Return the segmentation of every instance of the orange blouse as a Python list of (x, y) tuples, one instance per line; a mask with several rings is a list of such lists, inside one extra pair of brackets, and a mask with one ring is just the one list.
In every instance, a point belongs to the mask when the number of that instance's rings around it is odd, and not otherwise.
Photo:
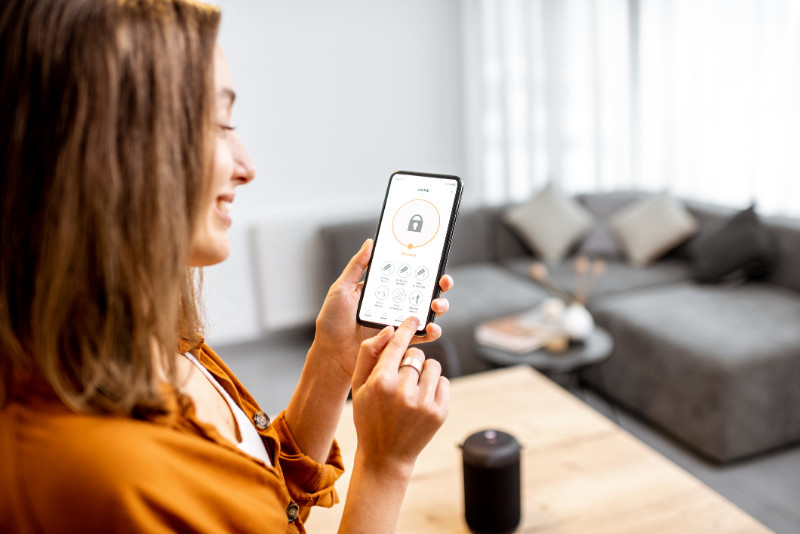
[(300, 451), (282, 414), (270, 422), (232, 372), (205, 343), (194, 354), (254, 422), (275, 466), (271, 467), (247, 455), (219, 434), (213, 426), (197, 420), (191, 401), (172, 392), (168, 397), (169, 413), (146, 421), (122, 417), (76, 414), (60, 403), (51, 389), (40, 382), (13, 383), (6, 403), (0, 411), (0, 532), (39, 533), (145, 532), (150, 533), (173, 532), (304, 533), (303, 521), (313, 505), (330, 507), (339, 501), (333, 484), (344, 470), (336, 442), (325, 465), (312, 460)]

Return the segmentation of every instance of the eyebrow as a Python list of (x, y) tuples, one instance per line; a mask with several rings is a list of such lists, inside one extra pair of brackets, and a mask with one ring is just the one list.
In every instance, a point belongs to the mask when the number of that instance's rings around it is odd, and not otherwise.
[(229, 88), (221, 88), (217, 93), (217, 97), (229, 98), (231, 107), (235, 101), (236, 97), (236, 92)]

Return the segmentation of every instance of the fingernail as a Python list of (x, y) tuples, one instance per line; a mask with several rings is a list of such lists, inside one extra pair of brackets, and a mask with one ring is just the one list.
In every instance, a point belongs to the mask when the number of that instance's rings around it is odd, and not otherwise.
[(415, 316), (410, 317), (411, 321), (410, 321), (415, 330), (419, 328), (420, 323), (419, 319)]

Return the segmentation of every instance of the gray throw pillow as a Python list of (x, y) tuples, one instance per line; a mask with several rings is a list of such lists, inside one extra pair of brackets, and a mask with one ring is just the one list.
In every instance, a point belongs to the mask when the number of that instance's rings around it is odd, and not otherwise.
[(630, 262), (641, 267), (647, 266), (687, 239), (695, 233), (698, 223), (689, 213), (682, 203), (663, 193), (636, 202), (614, 214), (609, 220), (609, 225), (618, 239)]
[(735, 215), (722, 223), (700, 233), (692, 245), (692, 272), (696, 281), (703, 283), (717, 283), (732, 278), (754, 279), (766, 276), (774, 267), (777, 255), (775, 240), (770, 230), (760, 222), (753, 206)]
[(552, 262), (561, 261), (576, 242), (589, 232), (595, 221), (590, 212), (575, 200), (564, 195), (551, 185), (549, 185), (524, 204), (509, 208), (504, 214), (504, 219), (519, 235), (526, 244), (546, 260)]

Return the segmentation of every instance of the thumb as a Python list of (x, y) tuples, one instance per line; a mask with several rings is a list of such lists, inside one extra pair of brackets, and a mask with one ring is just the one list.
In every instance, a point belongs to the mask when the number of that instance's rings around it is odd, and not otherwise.
[(338, 280), (340, 282), (345, 282), (351, 284), (358, 284), (369, 263), (373, 245), (373, 239), (367, 239), (359, 250), (351, 259), (343, 271)]
[(387, 326), (376, 335), (362, 342), (360, 348), (352, 381), (353, 395), (366, 382), (379, 359), (382, 352), (391, 339), (395, 329), (391, 326)]

